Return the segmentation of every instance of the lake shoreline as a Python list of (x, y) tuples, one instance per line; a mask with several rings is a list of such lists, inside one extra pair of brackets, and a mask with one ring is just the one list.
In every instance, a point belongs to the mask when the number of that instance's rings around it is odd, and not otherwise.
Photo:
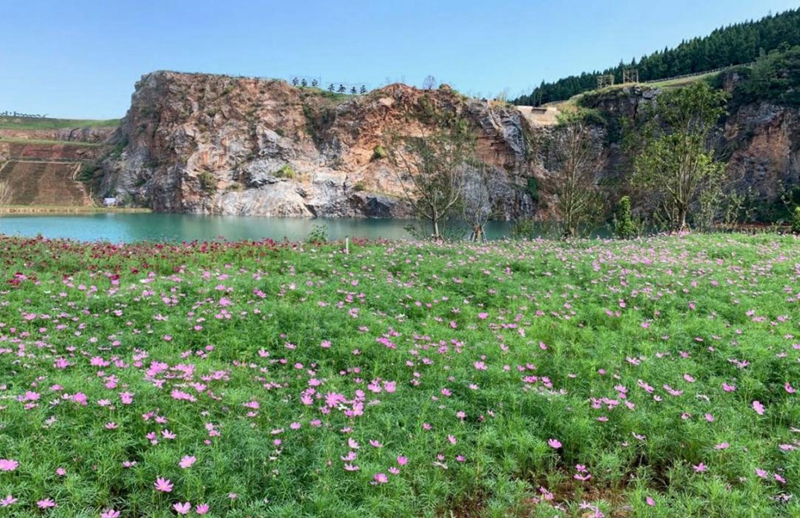
[(6, 206), (0, 208), (0, 215), (27, 215), (44, 214), (56, 216), (60, 215), (83, 214), (123, 213), (140, 214), (148, 214), (152, 213), (152, 209), (142, 208), (125, 208), (103, 207), (95, 207), (91, 206), (83, 207), (49, 206)]

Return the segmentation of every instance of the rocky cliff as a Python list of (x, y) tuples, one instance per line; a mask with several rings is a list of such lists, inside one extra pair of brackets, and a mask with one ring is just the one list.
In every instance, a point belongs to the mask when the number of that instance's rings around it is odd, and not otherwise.
[(515, 187), (526, 185), (519, 166), (530, 159), (530, 127), (517, 109), (508, 105), (466, 98), (446, 87), (423, 91), (397, 83), (361, 96), (344, 96), (309, 88), (296, 88), (283, 81), (161, 71), (146, 75), (137, 83), (130, 110), (114, 138), (120, 151), (105, 159), (100, 195), (119, 196), (157, 211), (216, 214), (323, 217), (411, 217), (397, 174), (380, 149), (390, 145), (390, 135), (418, 135), (431, 129), (435, 114), (461, 117), (469, 122), (477, 138), (477, 151), (481, 158), (506, 177), (509, 186), (492, 200), (499, 218), (513, 218), (531, 212), (532, 202), (524, 190)]
[[(137, 84), (130, 109), (111, 140), (116, 149), (103, 161), (99, 184), (94, 191), (101, 196), (114, 196), (157, 211), (214, 214), (319, 217), (412, 217), (399, 178), (403, 172), (395, 169), (380, 148), (390, 147), (391, 135), (419, 135), (431, 130), (435, 117), (459, 116), (469, 123), (477, 139), (477, 153), (505, 179), (504, 188), (493, 194), (494, 217), (507, 220), (534, 214), (535, 205), (527, 189), (529, 175), (544, 183), (548, 175), (537, 145), (556, 129), (534, 122), (529, 115), (503, 103), (469, 99), (446, 87), (424, 91), (397, 83), (360, 96), (344, 96), (315, 89), (293, 87), (283, 81), (161, 71), (146, 75)], [(777, 205), (781, 196), (800, 182), (800, 110), (763, 101), (732, 106), (731, 112), (719, 129), (719, 152), (728, 162), (729, 173), (744, 180), (738, 184), (761, 206)], [(609, 152), (604, 181), (611, 203), (619, 197), (632, 166), (620, 147), (622, 119), (636, 119), (645, 104), (657, 101), (660, 89), (636, 86), (587, 95), (579, 102), (601, 116), (596, 134), (605, 139)], [(537, 215), (547, 220), (548, 198), (542, 194)], [(724, 88), (733, 90), (737, 78), (726, 78)]]

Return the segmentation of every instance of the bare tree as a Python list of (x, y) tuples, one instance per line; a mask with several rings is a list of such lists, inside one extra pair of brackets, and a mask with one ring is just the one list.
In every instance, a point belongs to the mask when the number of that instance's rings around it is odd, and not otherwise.
[(481, 242), (485, 240), (485, 233), (484, 228), (492, 213), (492, 201), (503, 189), (505, 183), (496, 170), (485, 164), (478, 164), (474, 166), (467, 166), (464, 182), (463, 193), (463, 218), (469, 225), (471, 229), (469, 240)]
[(431, 90), (435, 88), (436, 84), (436, 80), (434, 76), (430, 75), (428, 75), (424, 80), (422, 86), (423, 90)]
[(582, 226), (593, 221), (601, 207), (598, 187), (597, 183), (600, 171), (605, 161), (600, 143), (594, 141), (588, 128), (582, 122), (572, 122), (556, 129), (550, 143), (547, 155), (548, 168), (550, 173), (544, 187), (546, 192), (554, 196), (554, 209), (564, 227), (564, 237), (575, 237)]
[(474, 151), (474, 140), (467, 130), (466, 124), (457, 123), (450, 126), (439, 128), (431, 134), (412, 137), (394, 137), (388, 153), (405, 196), (418, 216), (430, 223), (433, 239), (438, 240), (442, 239), (447, 221), (456, 214), (462, 202), (467, 166), (473, 159)]

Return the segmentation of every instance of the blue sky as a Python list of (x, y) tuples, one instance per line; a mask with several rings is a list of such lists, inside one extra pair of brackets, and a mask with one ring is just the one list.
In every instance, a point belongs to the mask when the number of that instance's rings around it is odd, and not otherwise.
[(682, 39), (705, 34), (720, 26), (800, 6), (800, 0), (672, 0), (665, 2), (634, 0), (460, 0), (321, 1), (197, 0), (122, 1), (118, 0), (4, 0), (0, 18), (0, 109), (62, 117), (87, 118), (119, 118), (127, 110), (134, 84), (142, 74), (158, 69), (288, 78), (294, 75), (321, 76), (325, 82), (363, 82), (373, 87), (400, 80), (419, 86), (429, 73), (468, 94), (491, 96), (507, 88), (512, 96), (528, 90), (541, 81), (604, 67), (679, 43)]

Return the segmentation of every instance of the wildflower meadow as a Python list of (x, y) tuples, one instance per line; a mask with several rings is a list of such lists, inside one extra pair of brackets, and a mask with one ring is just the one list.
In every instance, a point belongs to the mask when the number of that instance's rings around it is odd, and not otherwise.
[(119, 245), (5, 237), (0, 242), (0, 516), (107, 517), (111, 518), (188, 516), (275, 517), (747, 517), (800, 516), (800, 240), (768, 234), (659, 237), (629, 241), (503, 242), (482, 245), (380, 242), (318, 245), (253, 242)]

